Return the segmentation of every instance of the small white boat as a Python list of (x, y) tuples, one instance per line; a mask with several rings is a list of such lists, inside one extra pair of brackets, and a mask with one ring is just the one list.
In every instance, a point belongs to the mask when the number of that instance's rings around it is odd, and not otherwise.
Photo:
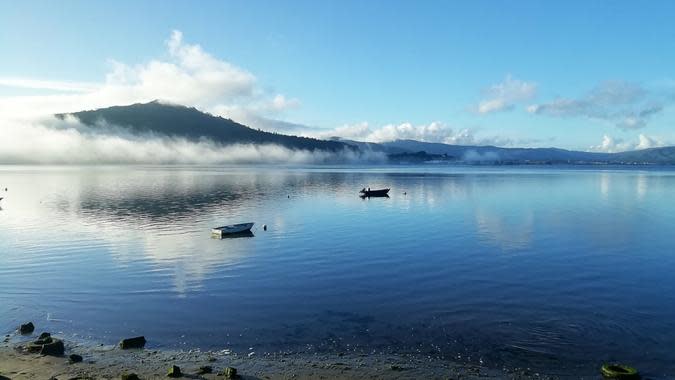
[(212, 235), (217, 235), (215, 236), (222, 237), (227, 235), (240, 234), (250, 232), (251, 228), (253, 227), (254, 223), (240, 223), (242, 224), (237, 224), (218, 227), (212, 229)]

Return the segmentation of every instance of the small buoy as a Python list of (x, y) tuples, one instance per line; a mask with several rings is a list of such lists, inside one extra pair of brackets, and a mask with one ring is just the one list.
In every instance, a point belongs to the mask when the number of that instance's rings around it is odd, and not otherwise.
[(604, 364), (601, 368), (601, 372), (604, 377), (608, 379), (617, 379), (622, 380), (635, 379), (639, 379), (638, 371), (634, 368), (626, 365), (618, 364)]
[(267, 230), (267, 226), (265, 223), (263, 226), (263, 230), (266, 231)]
[(290, 195), (286, 196), (290, 199)]
[(405, 195), (407, 195), (407, 192), (402, 193)]

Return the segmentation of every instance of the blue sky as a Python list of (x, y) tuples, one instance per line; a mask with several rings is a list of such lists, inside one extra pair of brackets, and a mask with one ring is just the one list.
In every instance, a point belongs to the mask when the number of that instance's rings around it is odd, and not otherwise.
[[(25, 2), (0, 1), (0, 110), (17, 109), (16, 104), (32, 104), (30, 108), (51, 109), (40, 102), (47, 102), (54, 108), (132, 102), (168, 93), (166, 100), (188, 104), (259, 127), (323, 137), (335, 134), (374, 141), (410, 137), (432, 141), (519, 146), (555, 146), (573, 149), (621, 150), (675, 144), (675, 12), (675, 1), (630, 2), (451, 1), (199, 1), (97, 1)], [(212, 88), (183, 96), (171, 93), (172, 73), (190, 75), (183, 87)], [(176, 71), (164, 70), (161, 78), (151, 62), (174, 64)], [(89, 96), (90, 89), (116, 84), (115, 90)], [(205, 82), (205, 77), (239, 75), (239, 79)], [(146, 86), (146, 73), (169, 86)], [(69, 105), (59, 93), (82, 95)], [(206, 56), (208, 62), (195, 69), (189, 62)], [(120, 83), (110, 79), (112, 73), (127, 72)], [(117, 91), (122, 84), (134, 91)], [(170, 41), (181, 45), (172, 51)]]

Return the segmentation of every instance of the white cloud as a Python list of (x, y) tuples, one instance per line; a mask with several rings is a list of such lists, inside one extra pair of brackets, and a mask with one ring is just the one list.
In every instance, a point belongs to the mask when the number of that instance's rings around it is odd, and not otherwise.
[(509, 110), (513, 108), (515, 104), (528, 100), (534, 97), (536, 93), (537, 87), (536, 83), (523, 81), (512, 77), (511, 75), (507, 75), (504, 81), (494, 85), (485, 91), (486, 98), (479, 103), (476, 108), (477, 112), (481, 114), (485, 114)]
[(215, 58), (198, 45), (185, 43), (181, 31), (174, 31), (166, 42), (168, 59), (164, 60), (155, 59), (141, 64), (129, 64), (110, 60), (111, 69), (101, 83), (85, 83), (62, 81), (48, 81), (26, 78), (0, 78), (0, 86), (53, 90), (58, 93), (52, 94), (1, 96), (0, 101), (0, 114), (5, 118), (31, 118), (53, 114), (149, 101), (157, 99), (195, 107), (208, 111), (219, 108), (231, 108), (248, 109), (261, 115), (278, 113), (299, 104), (298, 99), (289, 99), (282, 95), (268, 95), (258, 87), (256, 77), (248, 71), (223, 60)]
[(100, 85), (92, 83), (78, 82), (68, 82), (21, 78), (6, 77), (4, 78), (0, 78), (0, 86), (16, 88), (22, 88), (44, 90), (48, 90), (64, 92), (88, 92), (96, 90)]
[(485, 100), (480, 102), (477, 109), (478, 113), (485, 114), (512, 109), (512, 105), (507, 103), (504, 99), (491, 99)]
[(300, 101), (294, 98), (288, 99), (284, 96), (278, 93), (273, 99), (270, 104), (270, 108), (275, 111), (283, 111), (289, 109), (298, 107), (300, 105)]
[[(202, 93), (200, 99), (207, 98), (214, 98), (219, 101), (223, 96), (242, 95), (252, 95), (256, 79), (251, 73), (225, 61), (219, 60), (207, 53), (198, 45), (184, 44), (181, 31), (173, 31), (171, 36), (167, 43), (170, 54), (177, 62), (172, 64), (162, 62), (156, 63), (168, 69), (170, 74), (174, 71), (188, 84), (198, 84), (203, 87), (190, 90)], [(141, 75), (148, 75), (147, 82), (159, 84), (153, 81), (168, 79), (162, 75), (162, 70), (155, 70), (149, 69)], [(180, 97), (179, 93), (189, 89), (181, 87), (180, 91), (174, 91), (173, 96)]]
[(577, 99), (565, 98), (558, 98), (546, 103), (530, 105), (527, 109), (529, 113), (561, 117), (583, 117), (611, 122), (619, 129), (627, 130), (645, 128), (652, 116), (661, 112), (663, 108), (663, 101), (656, 96), (637, 84), (620, 81), (608, 81), (599, 84), (585, 95)]
[(659, 147), (665, 146), (666, 144), (657, 138), (648, 136), (643, 134), (639, 134), (637, 142), (626, 141), (621, 138), (617, 138), (604, 134), (601, 144), (589, 147), (591, 151), (609, 153), (613, 153), (634, 150), (638, 150)]
[(636, 146), (635, 149), (646, 149), (665, 146), (666, 144), (659, 140), (655, 138), (650, 137), (640, 133), (639, 138), (639, 142)]
[(535, 139), (525, 140), (516, 140), (504, 137), (494, 136), (477, 137), (474, 130), (468, 128), (454, 129), (440, 122), (433, 122), (428, 124), (414, 125), (408, 122), (396, 124), (390, 124), (374, 127), (366, 122), (345, 125), (331, 129), (307, 127), (303, 125), (263, 119), (259, 119), (251, 123), (257, 125), (262, 125), (264, 129), (276, 132), (323, 139), (329, 139), (338, 138), (366, 142), (380, 143), (398, 140), (410, 139), (424, 142), (441, 143), (457, 145), (480, 145), (513, 146), (519, 144), (532, 144), (540, 141)]
[(461, 130), (455, 130), (439, 122), (433, 122), (429, 124), (415, 125), (407, 122), (398, 124), (389, 124), (379, 127), (374, 128), (365, 122), (355, 124), (342, 126), (334, 129), (326, 130), (313, 129), (301, 132), (302, 135), (310, 137), (323, 138), (340, 137), (346, 139), (369, 142), (375, 142), (375, 143), (409, 139), (427, 142), (435, 142), (453, 144), (469, 144), (475, 141), (470, 130), (465, 129)]
[(605, 134), (601, 144), (596, 146), (591, 146), (590, 149), (592, 151), (610, 153), (621, 151), (629, 150), (628, 144), (624, 143), (623, 139), (618, 138), (614, 138), (610, 136)]
[(400, 139), (409, 139), (421, 141), (440, 142), (455, 138), (455, 132), (450, 128), (438, 122), (433, 122), (429, 124), (414, 126), (411, 123), (393, 124), (386, 125), (380, 128), (372, 130), (367, 137), (367, 141), (379, 142), (386, 141), (390, 141)]

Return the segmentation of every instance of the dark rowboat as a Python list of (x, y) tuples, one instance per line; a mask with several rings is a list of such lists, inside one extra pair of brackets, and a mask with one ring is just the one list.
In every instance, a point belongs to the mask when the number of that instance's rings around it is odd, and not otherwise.
[(384, 197), (388, 196), (389, 188), (385, 189), (370, 190), (362, 189), (360, 193), (362, 197)]

